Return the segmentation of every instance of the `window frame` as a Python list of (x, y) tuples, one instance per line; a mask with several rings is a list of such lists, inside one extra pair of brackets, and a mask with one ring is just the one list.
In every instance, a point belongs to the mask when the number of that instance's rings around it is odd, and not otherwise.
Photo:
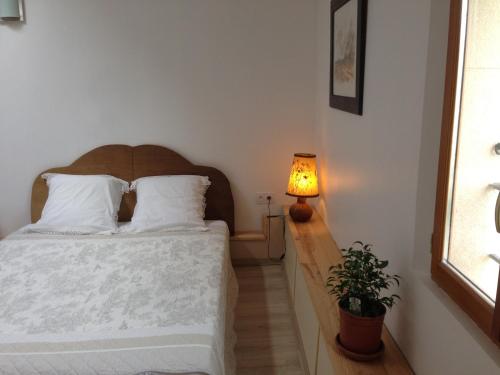
[(438, 174), (435, 209), (434, 230), (432, 240), (432, 253), (431, 274), (432, 278), (471, 318), (498, 346), (500, 342), (500, 285), (497, 289), (496, 308), (489, 303), (462, 277), (450, 266), (443, 261), (446, 251), (448, 201), (450, 190), (454, 144), (456, 140), (454, 136), (455, 126), (455, 108), (458, 85), (461, 81), (458, 75), (462, 58), (461, 53), (462, 13), (462, 5), (468, 3), (461, 0), (450, 0), (450, 9), (446, 74), (445, 89), (444, 96)]

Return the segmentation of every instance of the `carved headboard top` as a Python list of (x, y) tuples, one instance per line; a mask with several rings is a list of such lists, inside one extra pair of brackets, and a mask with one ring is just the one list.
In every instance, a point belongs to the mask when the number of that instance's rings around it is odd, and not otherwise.
[[(163, 175), (197, 175), (208, 176), (211, 182), (206, 194), (206, 201), (205, 220), (222, 220), (226, 222), (231, 233), (234, 234), (234, 204), (230, 184), (225, 175), (217, 169), (212, 167), (194, 165), (179, 154), (165, 147), (152, 145), (131, 146), (123, 145), (106, 145), (95, 149), (83, 155), (69, 166), (52, 168), (39, 174), (33, 183), (31, 206), (31, 221), (35, 222), (39, 219), (48, 196), (48, 188), (45, 182), (40, 176), (44, 173), (87, 174), (104, 174), (111, 175), (129, 182), (141, 177)], [(129, 221), (132, 216), (136, 202), (135, 192), (124, 195), (119, 212), (119, 221)]]

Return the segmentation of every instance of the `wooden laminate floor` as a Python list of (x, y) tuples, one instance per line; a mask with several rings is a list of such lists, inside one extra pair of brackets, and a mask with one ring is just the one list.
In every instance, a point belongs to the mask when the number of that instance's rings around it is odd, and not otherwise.
[(268, 266), (255, 266), (235, 267), (240, 289), (239, 299), (236, 312), (235, 328), (238, 340), (236, 345), (237, 375), (305, 375), (301, 362), (301, 357), (293, 317), (288, 298), (285, 276), (281, 266), (276, 265)]

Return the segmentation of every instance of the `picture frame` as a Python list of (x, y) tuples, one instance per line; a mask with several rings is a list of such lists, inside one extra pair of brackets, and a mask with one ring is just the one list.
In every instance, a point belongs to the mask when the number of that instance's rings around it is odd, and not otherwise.
[(366, 37), (367, 9), (367, 0), (331, 0), (330, 73), (330, 107), (359, 115), (363, 114), (363, 102), (364, 80)]

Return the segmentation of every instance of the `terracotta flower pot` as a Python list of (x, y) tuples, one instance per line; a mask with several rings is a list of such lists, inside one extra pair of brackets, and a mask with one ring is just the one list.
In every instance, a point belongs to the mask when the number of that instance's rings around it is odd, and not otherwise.
[(352, 352), (362, 354), (372, 354), (377, 352), (381, 346), (381, 337), (384, 318), (386, 310), (384, 309), (382, 314), (376, 317), (362, 317), (356, 316), (345, 310), (339, 306), (340, 324), (340, 343), (347, 349)]

